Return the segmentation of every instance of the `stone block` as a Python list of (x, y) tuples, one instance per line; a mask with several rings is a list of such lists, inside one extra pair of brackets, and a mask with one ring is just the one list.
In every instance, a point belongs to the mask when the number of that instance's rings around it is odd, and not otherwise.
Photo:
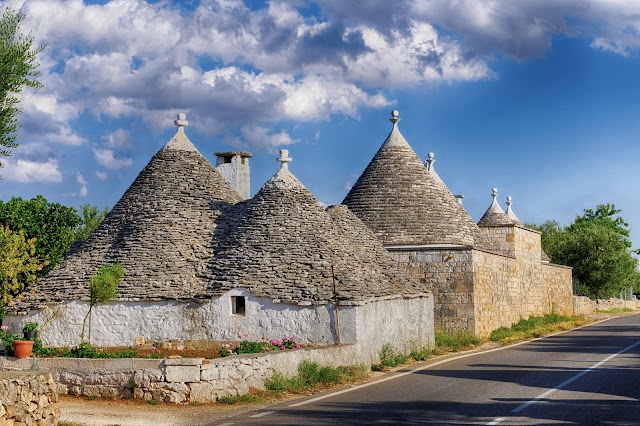
[(204, 403), (207, 402), (214, 402), (217, 400), (216, 387), (210, 383), (202, 382), (198, 383), (193, 383), (189, 385), (190, 389), (189, 401), (192, 402)]
[(164, 365), (167, 366), (194, 366), (198, 365), (198, 366), (202, 364), (203, 358), (179, 358), (175, 359), (165, 359), (164, 361)]
[(170, 365), (166, 367), (165, 372), (166, 382), (200, 382), (200, 366), (181, 366), (183, 365), (174, 366)]
[(216, 380), (220, 378), (220, 371), (217, 366), (210, 366), (210, 368), (204, 368), (204, 365), (202, 369), (201, 367), (201, 380), (204, 381)]

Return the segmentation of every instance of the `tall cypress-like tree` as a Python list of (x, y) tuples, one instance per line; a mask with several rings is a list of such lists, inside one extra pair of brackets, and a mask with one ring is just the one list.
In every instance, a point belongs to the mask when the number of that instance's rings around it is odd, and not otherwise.
[[(0, 19), (0, 157), (12, 155), (10, 149), (17, 147), (16, 133), (19, 128), (18, 116), (21, 112), (19, 105), (19, 99), (17, 95), (26, 87), (38, 89), (42, 87), (41, 83), (35, 78), (39, 76), (37, 54), (44, 50), (44, 45), (33, 47), (34, 37), (30, 34), (26, 35), (20, 34), (20, 25), (24, 18), (24, 14), (17, 12), (10, 8), (6, 8)], [(0, 161), (0, 167), (4, 166)]]

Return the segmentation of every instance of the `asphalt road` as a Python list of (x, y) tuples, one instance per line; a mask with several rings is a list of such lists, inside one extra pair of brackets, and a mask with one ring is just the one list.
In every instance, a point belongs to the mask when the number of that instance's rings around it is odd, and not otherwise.
[(270, 406), (260, 410), (229, 418), (215, 424), (228, 426), (241, 425), (412, 424), (428, 425), (458, 424), (526, 425), (535, 424), (579, 424), (640, 425), (640, 314), (612, 319), (572, 331), (496, 350), (459, 356), (412, 366), (412, 370), (395, 372), (371, 383)]

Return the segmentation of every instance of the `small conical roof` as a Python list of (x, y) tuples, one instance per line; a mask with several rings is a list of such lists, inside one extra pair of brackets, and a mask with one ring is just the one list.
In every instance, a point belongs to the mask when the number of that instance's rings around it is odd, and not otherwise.
[(522, 224), (521, 222), (514, 212), (511, 206), (512, 204), (512, 197), (508, 195), (506, 203), (507, 205), (507, 209), (505, 214), (515, 223), (520, 225)]
[(496, 200), (498, 195), (497, 188), (492, 188), (492, 195), (493, 199), (491, 204), (478, 223), (479, 226), (492, 226), (509, 225), (513, 225), (514, 221), (508, 217), (499, 205)]
[[(281, 168), (251, 199), (228, 208), (224, 213), (225, 223), (215, 230), (220, 242), (210, 263), (211, 295), (218, 295), (234, 288), (245, 288), (253, 294), (287, 303), (304, 305), (329, 303), (333, 298), (332, 266), (335, 273), (338, 298), (343, 301), (362, 302), (375, 297), (425, 293), (420, 284), (400, 270), (381, 244), (362, 223), (345, 211), (335, 222), (318, 201), (287, 168), (288, 152), (281, 150)], [(349, 232), (357, 232), (358, 241), (353, 241), (344, 231), (352, 226)]]
[(375, 235), (386, 245), (415, 244), (445, 244), (468, 245), (480, 244), (482, 234), (473, 220), (443, 183), (437, 182), (409, 145), (398, 129), (398, 114), (395, 110), (392, 115), (393, 129), (383, 144), (345, 198), (343, 202), (353, 213), (372, 229)]
[(182, 113), (176, 121), (179, 130), (152, 158), (94, 233), (71, 255), (38, 283), (35, 298), (52, 301), (84, 299), (88, 297), (88, 278), (103, 264), (121, 263), (126, 274), (119, 288), (119, 300), (197, 299), (205, 295), (206, 283), (196, 277), (195, 269), (200, 261), (212, 255), (212, 234), (221, 206), (240, 201), (240, 197), (186, 137), (183, 127), (188, 123)]

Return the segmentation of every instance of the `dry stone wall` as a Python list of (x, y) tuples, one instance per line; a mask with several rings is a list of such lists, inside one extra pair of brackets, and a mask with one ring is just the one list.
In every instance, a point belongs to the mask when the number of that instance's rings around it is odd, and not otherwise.
[(442, 328), (467, 330), (481, 336), (487, 335), (493, 330), (502, 326), (510, 326), (522, 318), (554, 312), (565, 314), (573, 314), (571, 268), (541, 262), (540, 233), (518, 225), (482, 228), (491, 244), (498, 252), (480, 249), (424, 248), (409, 250), (389, 250), (395, 260), (404, 264), (411, 275), (418, 279), (434, 294), (435, 324)]
[(576, 314), (583, 314), (592, 313), (600, 310), (623, 309), (640, 309), (640, 300), (626, 300), (614, 298), (603, 300), (593, 300), (585, 296), (573, 296), (573, 309)]
[(473, 329), (474, 325), (473, 294), (473, 278), (472, 251), (468, 249), (433, 249), (427, 250), (404, 251), (396, 250), (390, 251), (393, 258), (400, 263), (406, 265), (409, 274), (424, 284), (425, 290), (429, 290), (433, 293), (434, 301), (434, 320), (436, 326), (451, 329)]
[[(50, 371), (29, 370), (25, 371), (0, 371), (0, 424), (9, 426), (20, 425), (29, 426), (36, 425), (41, 426), (56, 425), (59, 417), (58, 396), (57, 385), (53, 375)], [(30, 360), (24, 360), (30, 363)]]
[[(106, 398), (129, 398), (177, 403), (194, 402), (213, 402), (226, 395), (239, 395), (247, 393), (251, 387), (263, 389), (265, 380), (277, 372), (286, 375), (296, 375), (298, 365), (305, 360), (316, 362), (321, 365), (342, 366), (358, 365), (355, 345), (341, 345), (322, 348), (314, 348), (259, 354), (248, 354), (210, 360), (196, 358), (155, 360), (147, 359), (92, 359), (44, 358), (39, 360), (40, 366), (56, 372), (59, 394)], [(31, 368), (31, 359), (0, 358), (0, 366), (5, 370), (21, 370)], [(55, 380), (48, 372), (47, 387), (33, 386), (37, 389), (55, 389)], [(0, 374), (13, 375), (31, 373), (13, 371)]]

